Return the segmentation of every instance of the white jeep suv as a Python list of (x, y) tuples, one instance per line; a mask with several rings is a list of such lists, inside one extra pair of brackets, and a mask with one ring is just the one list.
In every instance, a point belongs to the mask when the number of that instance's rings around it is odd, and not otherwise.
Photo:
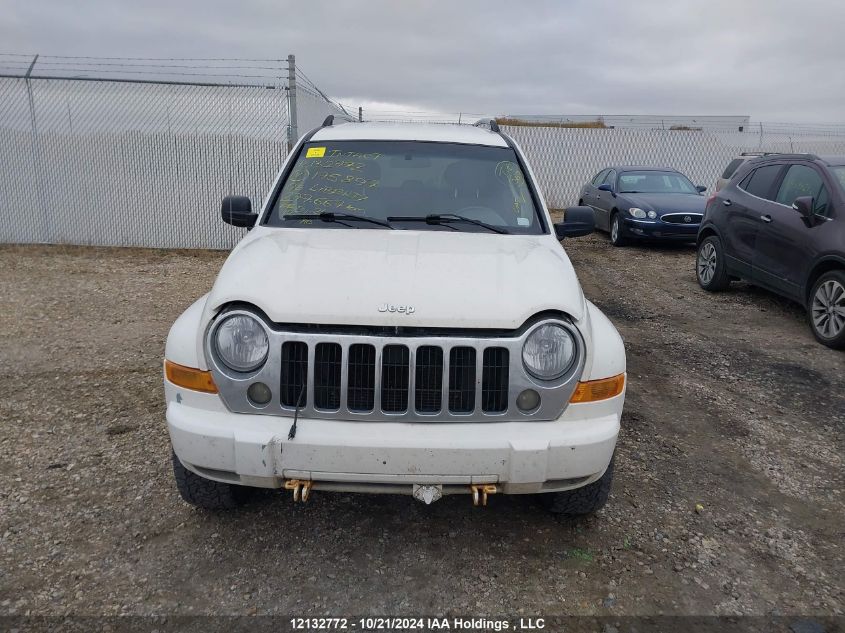
[(484, 126), (353, 123), (334, 125), (330, 117), (323, 126), (302, 138), (286, 160), (261, 211), (254, 215), (248, 198), (233, 195), (223, 200), (223, 220), (251, 229), (228, 257), (211, 291), (188, 308), (173, 325), (166, 344), (165, 391), (176, 484), (185, 501), (207, 508), (230, 508), (241, 502), (248, 487), (284, 488), (299, 502), (320, 491), (409, 494), (428, 504), (447, 494), (468, 494), (475, 505), (485, 505), (491, 494), (543, 493), (553, 511), (569, 515), (593, 513), (607, 501), (625, 391), (625, 354), (622, 340), (611, 323), (584, 295), (560, 239), (593, 231), (592, 209), (568, 208), (562, 222), (554, 225), (522, 151), (491, 121)]

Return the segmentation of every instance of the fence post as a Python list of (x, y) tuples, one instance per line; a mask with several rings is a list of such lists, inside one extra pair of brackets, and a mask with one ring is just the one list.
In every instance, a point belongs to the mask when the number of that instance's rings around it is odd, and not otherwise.
[(45, 184), (41, 175), (41, 163), (39, 147), (37, 123), (34, 100), (31, 83), (31, 75), (39, 55), (36, 54), (28, 68), (24, 77), (26, 86), (30, 114), (31, 132), (31, 147), (33, 163), (33, 172), (36, 184), (38, 201), (41, 208), (42, 222), (42, 242), (47, 243), (51, 242), (50, 237), (49, 219), (47, 205), (44, 197), (45, 193)]
[(289, 148), (292, 149), (298, 140), (297, 117), (296, 86), (295, 59), (295, 55), (291, 54), (288, 57), (288, 73), (289, 123), (290, 121), (288, 140)]

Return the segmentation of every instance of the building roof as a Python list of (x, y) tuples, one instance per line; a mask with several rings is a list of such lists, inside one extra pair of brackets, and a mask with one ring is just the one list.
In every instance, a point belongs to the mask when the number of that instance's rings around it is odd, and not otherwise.
[(487, 128), (468, 125), (424, 123), (412, 123), (356, 122), (339, 124), (320, 128), (312, 137), (311, 142), (350, 140), (392, 140), (446, 142), (503, 147), (508, 147), (502, 135), (491, 131)]

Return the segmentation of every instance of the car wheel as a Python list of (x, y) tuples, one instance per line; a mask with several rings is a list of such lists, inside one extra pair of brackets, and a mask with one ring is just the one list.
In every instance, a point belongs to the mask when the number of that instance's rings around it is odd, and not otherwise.
[(835, 270), (823, 274), (814, 284), (810, 297), (808, 315), (811, 328), (818, 341), (829, 347), (836, 349), (845, 349), (845, 271)]
[(721, 241), (717, 236), (713, 235), (703, 240), (698, 247), (696, 259), (696, 274), (699, 285), (704, 289), (710, 291), (717, 291), (726, 289), (730, 284), (731, 280), (727, 273)]
[(623, 246), (628, 242), (624, 234), (624, 229), (618, 213), (614, 213), (611, 219), (610, 232), (610, 241), (615, 246)]
[(542, 495), (549, 511), (554, 514), (569, 517), (576, 517), (591, 514), (602, 508), (607, 502), (612, 485), (614, 462), (612, 458), (610, 463), (601, 478), (592, 483), (577, 489), (553, 493), (547, 493)]
[(248, 488), (237, 485), (222, 483), (210, 480), (200, 476), (187, 469), (181, 462), (174, 452), (172, 452), (172, 464), (177, 488), (183, 500), (195, 506), (209, 510), (223, 510), (236, 508), (244, 503), (247, 497)]

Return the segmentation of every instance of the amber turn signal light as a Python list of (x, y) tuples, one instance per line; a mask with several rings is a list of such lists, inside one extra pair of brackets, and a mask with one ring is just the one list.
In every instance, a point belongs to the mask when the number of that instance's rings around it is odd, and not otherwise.
[(190, 390), (208, 393), (219, 393), (214, 381), (210, 372), (197, 369), (181, 365), (165, 360), (165, 373), (167, 380), (176, 385)]
[(625, 374), (621, 374), (608, 378), (583, 382), (579, 382), (570, 400), (570, 403), (581, 403), (597, 401), (608, 399), (616, 396), (622, 393), (625, 385)]

